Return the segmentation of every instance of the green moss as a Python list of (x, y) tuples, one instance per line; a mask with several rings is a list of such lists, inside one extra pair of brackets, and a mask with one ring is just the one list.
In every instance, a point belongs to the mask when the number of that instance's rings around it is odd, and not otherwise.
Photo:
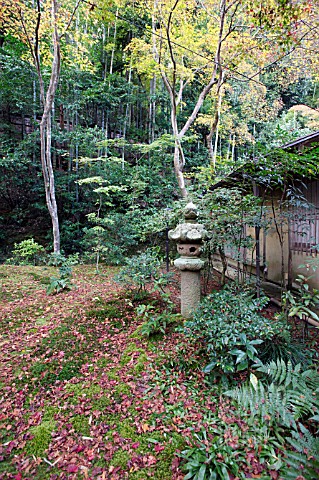
[(127, 467), (128, 462), (130, 459), (130, 458), (129, 454), (125, 451), (121, 449), (117, 451), (116, 451), (113, 456), (111, 461), (111, 465), (113, 466), (122, 468), (124, 471)]
[(55, 428), (55, 422), (51, 420), (46, 420), (48, 421), (43, 421), (40, 425), (30, 428), (30, 433), (34, 436), (26, 445), (26, 451), (28, 455), (33, 455), (37, 457), (41, 457), (48, 448), (52, 438), (52, 433)]
[(140, 353), (145, 354), (145, 350), (141, 348), (138, 348), (135, 343), (130, 343), (124, 351), (121, 358), (120, 363), (120, 365), (124, 366), (128, 364), (131, 360), (132, 358), (132, 354), (136, 352)]
[(70, 360), (65, 363), (62, 368), (60, 372), (58, 373), (57, 378), (59, 380), (68, 380), (78, 375), (80, 371), (82, 364), (82, 360)]
[(165, 445), (165, 449), (161, 453), (159, 459), (156, 465), (156, 470), (154, 473), (154, 478), (158, 480), (167, 480), (171, 479), (171, 470), (172, 462), (174, 458), (176, 450), (182, 450), (185, 446), (185, 441), (182, 435), (173, 432), (170, 436), (170, 441)]
[(86, 311), (86, 317), (89, 318), (93, 318), (98, 320), (103, 321), (106, 319), (114, 319), (122, 317), (122, 306), (120, 302), (114, 302), (109, 302), (105, 305), (104, 303), (103, 306), (105, 308), (99, 308), (93, 309)]
[(52, 314), (49, 315), (45, 317), (47, 318), (40, 318), (36, 320), (36, 324), (40, 326), (46, 325), (49, 317), (50, 319), (52, 315)]
[(92, 403), (92, 405), (93, 409), (102, 411), (108, 406), (111, 404), (111, 401), (109, 397), (105, 395), (103, 395), (100, 397), (95, 399)]
[(77, 403), (79, 398), (85, 396), (89, 398), (94, 398), (98, 395), (99, 395), (101, 391), (101, 387), (99, 385), (93, 384), (88, 387), (87, 388), (87, 384), (84, 384), (81, 383), (77, 384), (67, 384), (65, 387), (66, 392), (69, 393), (73, 394), (73, 398), (69, 399), (72, 404)]
[(108, 357), (103, 357), (99, 359), (98, 358), (97, 365), (100, 368), (104, 368), (108, 367), (109, 363), (110, 365), (111, 359), (108, 355)]
[(139, 325), (134, 331), (133, 333), (129, 335), (129, 337), (135, 339), (133, 338), (137, 338), (137, 339), (142, 337), (141, 330), (143, 325)]
[(99, 393), (100, 394), (102, 389), (101, 389), (100, 385), (92, 384), (89, 388), (85, 388), (84, 391), (84, 393), (87, 397), (92, 398), (96, 397)]
[(146, 363), (147, 363), (148, 359), (147, 355), (144, 353), (138, 357), (138, 358), (135, 365), (134, 365), (130, 371), (134, 374), (138, 374), (144, 371)]
[[(145, 473), (145, 469), (141, 469), (141, 470), (134, 472), (130, 473), (130, 477), (129, 475), (130, 480), (144, 480), (150, 476)], [(154, 478), (153, 476), (152, 478)]]
[(132, 406), (130, 407), (129, 407), (127, 411), (128, 415), (134, 418), (139, 416), (141, 414)]
[(131, 393), (131, 389), (130, 386), (124, 383), (120, 383), (122, 384), (118, 384), (114, 389), (115, 394), (119, 395), (123, 394), (124, 395), (129, 395)]
[(76, 415), (70, 419), (70, 421), (75, 431), (80, 434), (88, 436), (90, 433), (90, 427), (88, 419), (85, 415)]
[(120, 421), (119, 416), (115, 414), (106, 414), (100, 419), (102, 420), (111, 427), (116, 426), (117, 428), (117, 426)]
[(152, 452), (156, 443), (165, 444), (165, 448), (157, 456), (157, 464), (151, 469), (142, 469), (135, 472), (131, 472), (129, 476), (130, 480), (143, 480), (149, 477), (151, 471), (151, 478), (158, 480), (171, 480), (172, 476), (171, 470), (172, 462), (174, 458), (176, 449), (180, 449), (184, 448), (185, 444), (184, 438), (179, 433), (170, 433), (167, 437), (158, 432), (152, 432), (151, 434), (145, 433), (147, 434), (137, 435), (134, 439), (134, 441), (139, 441), (140, 445), (136, 450), (136, 454), (144, 454)]
[(138, 351), (143, 352), (144, 350), (137, 347), (135, 342), (130, 342), (132, 343), (129, 343), (123, 353), (124, 354), (132, 353)]
[(65, 385), (65, 391), (68, 393), (73, 393), (77, 396), (81, 394), (82, 396), (83, 390), (83, 384), (73, 384), (69, 383)]
[(121, 420), (121, 421), (118, 425), (118, 431), (120, 435), (124, 438), (131, 438), (132, 440), (136, 440), (138, 439), (138, 435), (135, 428), (133, 427), (132, 426), (130, 422), (126, 420)]
[(110, 369), (106, 374), (109, 380), (118, 380), (119, 377), (118, 372), (118, 368), (112, 368), (114, 369)]
[[(156, 441), (157, 442), (166, 446), (158, 455), (158, 460), (154, 470), (152, 470), (152, 478), (159, 480), (171, 480), (171, 466), (177, 449), (182, 450), (185, 446), (185, 441), (182, 435), (170, 432), (167, 436), (157, 432), (153, 432), (150, 434), (143, 434), (139, 436), (138, 441), (140, 441), (140, 445), (136, 451), (139, 454), (144, 454), (152, 450), (150, 444), (155, 446)], [(145, 469), (143, 474), (143, 470), (136, 472), (131, 476), (130, 474), (130, 480), (141, 480), (146, 478)]]
[(49, 405), (47, 406), (45, 406), (45, 408), (42, 419), (44, 420), (42, 421), (52, 421), (54, 420), (54, 416), (59, 412), (59, 409), (60, 408)]

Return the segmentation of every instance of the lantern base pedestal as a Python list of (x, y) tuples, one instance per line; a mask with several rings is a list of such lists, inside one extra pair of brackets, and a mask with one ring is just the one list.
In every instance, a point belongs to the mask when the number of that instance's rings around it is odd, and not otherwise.
[(200, 271), (194, 271), (183, 270), (181, 273), (181, 314), (186, 318), (191, 318), (195, 309), (197, 308), (200, 302), (201, 292)]

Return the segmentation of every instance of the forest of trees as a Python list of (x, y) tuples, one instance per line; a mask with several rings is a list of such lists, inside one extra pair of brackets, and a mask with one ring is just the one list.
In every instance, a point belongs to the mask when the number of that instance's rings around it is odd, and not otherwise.
[(31, 237), (51, 251), (99, 253), (116, 265), (143, 243), (152, 244), (161, 241), (166, 227), (174, 225), (180, 200), (202, 198), (212, 184), (249, 160), (256, 160), (291, 139), (318, 130), (318, 18), (316, 2), (279, 0), (260, 2), (256, 0), (164, 0), (125, 1), (121, 0), (64, 0), (59, 3), (54, 0), (3, 0), (0, 5), (0, 232), (2, 259), (9, 255), (15, 243)]
[(315, 480), (319, 478), (319, 374), (318, 370), (319, 286), (319, 0), (0, 0), (0, 479), (193, 480)]

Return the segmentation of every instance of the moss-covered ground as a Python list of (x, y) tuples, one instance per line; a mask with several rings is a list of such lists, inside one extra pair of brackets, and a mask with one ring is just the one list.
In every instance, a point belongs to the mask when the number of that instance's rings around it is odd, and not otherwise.
[[(274, 465), (278, 465), (280, 454), (268, 446), (269, 438), (260, 430), (251, 431), (246, 422), (225, 398), (221, 401), (219, 385), (206, 381), (195, 345), (188, 344), (175, 325), (169, 325), (165, 335), (159, 334), (149, 338), (142, 337), (140, 331), (143, 320), (135, 314), (139, 300), (113, 282), (114, 270), (108, 268), (96, 275), (92, 266), (80, 266), (73, 268), (72, 289), (53, 296), (46, 295), (47, 280), (54, 272), (54, 268), (36, 267), (0, 266), (0, 388), (0, 479), (27, 480), (88, 479), (109, 480), (144, 480), (150, 478), (161, 480), (182, 480), (185, 475), (183, 463), (179, 454), (186, 447), (191, 449), (192, 439), (206, 431), (222, 441), (240, 467), (238, 478), (280, 479)], [(217, 453), (216, 462), (223, 462), (223, 454)], [(143, 302), (157, 302), (154, 298), (144, 298)], [(171, 298), (178, 298), (176, 290)]]
[[(45, 293), (49, 278), (54, 272), (53, 268), (22, 266), (0, 266), (1, 293), (0, 298), (1, 391), (0, 406), (0, 478), (16, 479), (95, 478), (108, 479), (183, 478), (176, 453), (184, 447), (185, 441), (182, 430), (176, 426), (173, 413), (165, 412), (165, 392), (159, 393), (154, 376), (165, 356), (164, 344), (148, 342), (137, 333), (141, 320), (136, 319), (134, 299), (114, 282), (112, 269), (108, 269), (96, 276), (93, 268), (86, 266), (73, 268), (73, 289), (50, 297)], [(164, 385), (173, 392), (173, 385)], [(172, 397), (171, 405), (177, 400)]]

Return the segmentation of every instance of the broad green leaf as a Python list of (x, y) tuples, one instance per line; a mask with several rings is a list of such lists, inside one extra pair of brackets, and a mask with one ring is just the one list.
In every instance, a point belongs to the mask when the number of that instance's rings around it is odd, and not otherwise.
[(258, 378), (252, 373), (250, 375), (250, 382), (252, 385), (255, 391), (257, 391), (258, 382)]

